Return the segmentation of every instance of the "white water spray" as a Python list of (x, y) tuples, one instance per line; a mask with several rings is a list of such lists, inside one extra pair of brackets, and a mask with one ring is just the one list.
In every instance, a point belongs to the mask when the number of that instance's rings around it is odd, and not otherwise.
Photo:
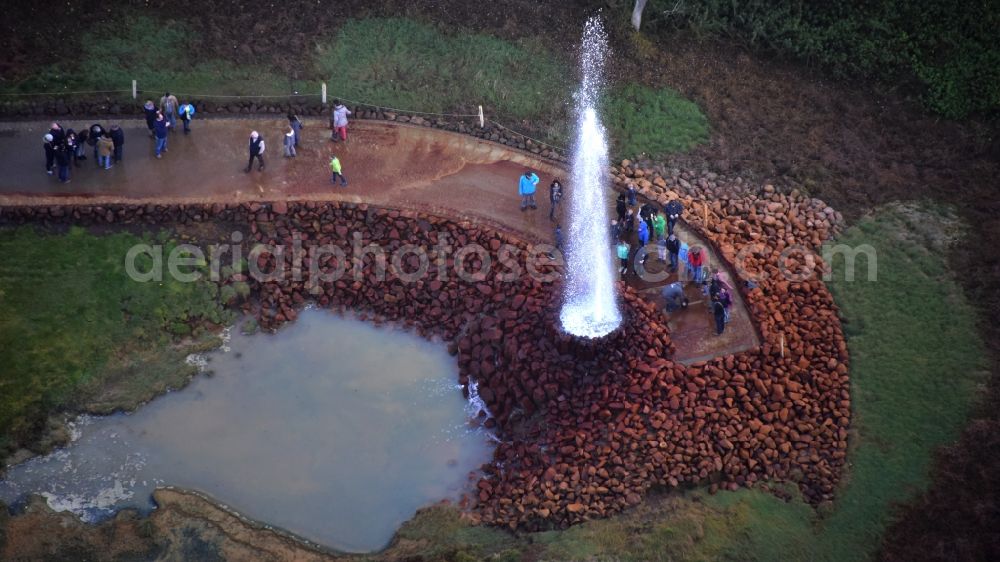
[(569, 223), (566, 258), (566, 281), (560, 319), (563, 329), (573, 335), (594, 338), (608, 334), (620, 325), (621, 319), (614, 282), (613, 256), (608, 234), (610, 226), (607, 207), (609, 161), (606, 134), (597, 113), (602, 86), (604, 63), (607, 50), (607, 37), (599, 18), (591, 17), (585, 24), (581, 52), (582, 83), (575, 96), (577, 117), (576, 136), (571, 162)]

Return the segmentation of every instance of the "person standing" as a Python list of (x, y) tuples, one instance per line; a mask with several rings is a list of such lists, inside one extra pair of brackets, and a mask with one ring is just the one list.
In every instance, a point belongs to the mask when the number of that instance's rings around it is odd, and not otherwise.
[(533, 209), (538, 209), (534, 197), (539, 178), (537, 175), (530, 170), (526, 170), (519, 180), (519, 194), (521, 197), (521, 205), (520, 207), (522, 211), (526, 210), (529, 206)]
[(627, 195), (628, 205), (631, 207), (636, 205), (637, 201), (637, 192), (634, 184), (629, 183), (627, 187)]
[(154, 128), (154, 124), (157, 119), (158, 110), (152, 100), (147, 100), (143, 106), (143, 110), (149, 134), (151, 138), (155, 138)]
[(331, 172), (331, 183), (336, 184), (339, 176), (342, 188), (347, 186), (347, 180), (342, 171), (342, 165), (339, 159), (336, 155), (332, 155), (329, 165)]
[(59, 123), (53, 122), (50, 126), (49, 134), (51, 134), (53, 138), (52, 142), (56, 145), (60, 145), (63, 144), (66, 135), (64, 130)]
[(177, 98), (168, 92), (166, 92), (162, 98), (161, 96), (159, 107), (160, 111), (164, 116), (169, 124), (171, 129), (175, 128), (176, 124), (176, 115), (179, 104)]
[(557, 206), (563, 195), (563, 188), (557, 177), (550, 185), (549, 191), (550, 199), (550, 212), (549, 217), (550, 221), (555, 221), (555, 215)]
[(95, 165), (100, 166), (98, 151), (98, 141), (105, 135), (105, 131), (101, 125), (96, 122), (89, 127), (88, 144), (93, 147)]
[(290, 126), (288, 132), (285, 134), (283, 142), (284, 150), (284, 156), (287, 158), (296, 156), (295, 145), (295, 132)]
[(289, 124), (294, 134), (294, 147), (297, 148), (299, 147), (300, 135), (303, 125), (303, 124), (299, 117), (293, 112), (288, 112), (288, 118)]
[(673, 234), (675, 226), (680, 216), (683, 212), (683, 205), (678, 199), (673, 199), (664, 206), (664, 210), (666, 215), (667, 227), (667, 234)]
[(699, 247), (693, 247), (688, 254), (688, 260), (692, 273), (694, 283), (702, 283), (704, 276), (704, 266), (705, 262), (703, 250)]
[(79, 168), (81, 166), (77, 158), (78, 142), (77, 135), (73, 129), (67, 129), (65, 142), (67, 150), (67, 154), (71, 163), (71, 167)]
[(334, 142), (338, 142), (338, 135), (341, 141), (346, 142), (347, 138), (348, 117), (352, 113), (338, 100), (334, 100), (334, 106), (331, 115), (331, 125), (333, 130), (331, 138)]
[(109, 136), (105, 135), (100, 138), (97, 143), (98, 155), (98, 165), (106, 170), (112, 168), (112, 156), (114, 152), (114, 144)]
[(647, 221), (640, 221), (638, 229), (638, 236), (640, 247), (645, 247), (649, 242), (650, 236), (650, 232), (647, 225)]
[(70, 164), (71, 156), (68, 151), (65, 143), (60, 143), (55, 145), (54, 146), (54, 157), (56, 165), (58, 169), (58, 178), (63, 183), (68, 183), (70, 180)]
[(663, 214), (658, 212), (654, 208), (653, 211), (654, 214), (653, 219), (653, 231), (657, 240), (664, 240), (666, 236), (666, 220)]
[(170, 123), (166, 121), (165, 117), (162, 113), (158, 113), (154, 125), (155, 151), (156, 158), (161, 158), (163, 152), (167, 151), (167, 140)]
[(628, 272), (629, 260), (630, 246), (623, 237), (616, 246), (617, 257), (618, 256), (620, 264), (620, 274), (623, 278)]
[(675, 234), (670, 234), (666, 240), (666, 249), (668, 253), (671, 271), (676, 271), (678, 266), (681, 243)]
[(264, 170), (265, 164), (263, 156), (266, 148), (263, 137), (256, 131), (252, 131), (250, 135), (248, 147), (249, 159), (245, 172), (249, 173), (252, 169), (255, 158), (259, 161), (258, 171), (262, 172)]
[(43, 137), (43, 146), (45, 154), (45, 167), (47, 175), (53, 175), (53, 170), (55, 162), (55, 147), (54, 138), (51, 133), (46, 133)]
[(125, 139), (123, 130), (119, 124), (113, 124), (110, 129), (110, 137), (113, 143), (114, 160), (115, 164), (121, 162), (123, 155), (123, 150)]
[(619, 223), (623, 222), (625, 218), (626, 212), (628, 208), (625, 195), (624, 193), (618, 195), (616, 202), (617, 219)]
[(726, 323), (726, 310), (724, 305), (717, 297), (712, 299), (711, 303), (711, 307), (715, 322), (717, 335), (722, 335), (724, 331)]
[(626, 212), (622, 228), (622, 231), (627, 235), (631, 235), (634, 230), (635, 226), (635, 217), (632, 209), (628, 208)]
[(642, 221), (645, 222), (649, 233), (651, 236), (653, 233), (653, 208), (651, 204), (645, 203), (640, 208), (639, 215)]
[(183, 130), (184, 134), (190, 134), (190, 123), (196, 111), (194, 105), (190, 103), (184, 103), (179, 108), (179, 114), (183, 124)]
[(692, 271), (689, 264), (689, 253), (690, 253), (688, 244), (685, 242), (680, 242), (678, 256), (680, 263), (684, 266), (685, 278), (690, 279), (692, 275)]

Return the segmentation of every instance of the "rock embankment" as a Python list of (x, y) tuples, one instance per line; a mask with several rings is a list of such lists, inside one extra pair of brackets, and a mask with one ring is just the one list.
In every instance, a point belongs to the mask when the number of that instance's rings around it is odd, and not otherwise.
[[(620, 287), (625, 323), (620, 330), (598, 341), (580, 341), (559, 332), (557, 318), (561, 288), (556, 266), (517, 237), (478, 225), (434, 216), (347, 203), (290, 202), (201, 205), (133, 205), (62, 207), (11, 207), (0, 209), (0, 223), (67, 223), (135, 226), (219, 222), (245, 229), (244, 253), (254, 244), (301, 246), (302, 251), (258, 255), (255, 263), (263, 272), (284, 271), (264, 281), (235, 270), (221, 284), (250, 283), (250, 295), (233, 301), (268, 330), (295, 319), (299, 308), (309, 301), (328, 308), (357, 310), (378, 322), (393, 321), (448, 340), (460, 367), (462, 385), (475, 379), (501, 442), (470, 499), (476, 516), (485, 523), (530, 530), (561, 527), (595, 517), (606, 516), (633, 505), (653, 486), (673, 488), (699, 484), (733, 489), (771, 479), (796, 482), (809, 502), (818, 503), (832, 499), (846, 453), (850, 410), (847, 351), (832, 297), (819, 277), (823, 264), (811, 254), (837, 225), (837, 215), (800, 196), (777, 194), (770, 188), (741, 195), (731, 189), (701, 209), (711, 189), (678, 175), (641, 189), (660, 202), (677, 195), (686, 201), (686, 221), (732, 261), (744, 251), (742, 274), (757, 277), (757, 286), (743, 293), (764, 342), (761, 348), (687, 366), (674, 362), (665, 316), (626, 287)], [(408, 283), (392, 273), (393, 261), (407, 274), (421, 268), (418, 257), (399, 253), (406, 247), (434, 248), (444, 239), (455, 249), (475, 243), (483, 250), (459, 261), (457, 252), (431, 258), (428, 274)], [(382, 279), (376, 255), (354, 256), (355, 236), (362, 247), (375, 242), (387, 253), (387, 274)], [(457, 260), (472, 274), (489, 260), (491, 273), (461, 280), (455, 269)], [(340, 247), (343, 259), (318, 252), (323, 245)], [(790, 280), (779, 273), (779, 260), (799, 275)], [(343, 266), (349, 272), (336, 280), (319, 279)], [(634, 180), (637, 171), (626, 164), (617, 175)], [(788, 247), (802, 247), (797, 255), (781, 254)], [(512, 276), (511, 255), (522, 273)], [(539, 275), (527, 275), (528, 261)]]

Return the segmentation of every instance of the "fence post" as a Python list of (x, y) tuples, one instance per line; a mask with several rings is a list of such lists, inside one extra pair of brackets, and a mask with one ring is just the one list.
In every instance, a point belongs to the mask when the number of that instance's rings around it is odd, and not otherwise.
[(132, 82), (132, 97), (134, 100), (137, 99), (137, 80), (133, 79)]
[(321, 99), (323, 104), (327, 104), (327, 86), (325, 82), (322, 82), (321, 91)]
[(484, 114), (483, 109), (481, 105), (479, 105), (478, 108), (478, 115), (481, 129), (485, 127)]

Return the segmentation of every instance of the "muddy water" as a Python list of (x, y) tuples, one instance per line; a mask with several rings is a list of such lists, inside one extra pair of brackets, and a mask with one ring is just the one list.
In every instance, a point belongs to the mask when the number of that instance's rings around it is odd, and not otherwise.
[(41, 493), (55, 509), (71, 510), (94, 522), (123, 507), (152, 508), (150, 495), (155, 486), (170, 485), (198, 490), (252, 518), (280, 527), (316, 542), (347, 551), (371, 551), (385, 546), (399, 525), (425, 504), (456, 497), (469, 488), (469, 473), (488, 461), (493, 447), (484, 431), (469, 428), (467, 405), (457, 384), (456, 363), (441, 343), (430, 343), (415, 335), (336, 316), (322, 310), (306, 310), (296, 322), (274, 335), (241, 336), (235, 333), (224, 351), (207, 356), (211, 376), (198, 377), (186, 389), (163, 396), (129, 415), (79, 419), (74, 425), (75, 440), (69, 447), (11, 468), (0, 486), (0, 499), (11, 504), (29, 493)]

